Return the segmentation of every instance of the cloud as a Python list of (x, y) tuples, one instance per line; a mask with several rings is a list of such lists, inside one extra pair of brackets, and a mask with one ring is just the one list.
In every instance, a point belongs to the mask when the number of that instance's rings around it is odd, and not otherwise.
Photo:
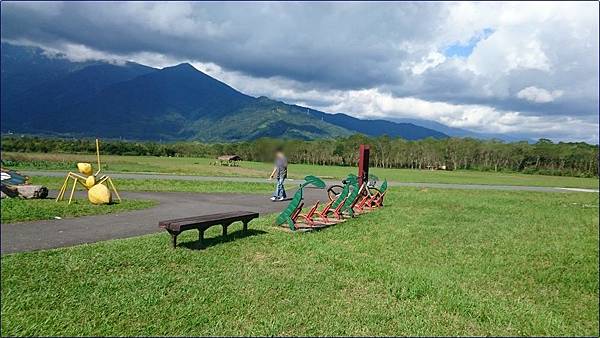
[(534, 86), (530, 86), (521, 90), (517, 93), (517, 97), (523, 99), (534, 102), (539, 103), (545, 103), (552, 102), (556, 99), (563, 95), (563, 91), (559, 90), (548, 91), (548, 90), (542, 88), (538, 88)]
[(361, 118), (369, 119), (382, 118), (415, 118), (435, 121), (450, 126), (485, 133), (508, 133), (518, 135), (526, 135), (532, 139), (549, 137), (554, 140), (573, 141), (584, 141), (597, 144), (598, 134), (597, 120), (564, 116), (533, 116), (515, 111), (497, 109), (489, 106), (473, 104), (453, 104), (445, 102), (425, 100), (413, 97), (395, 97), (391, 92), (383, 92), (377, 89), (353, 90), (318, 90), (305, 84), (278, 77), (268, 79), (254, 78), (235, 72), (226, 71), (217, 65), (195, 62), (194, 67), (229, 84), (238, 90), (255, 96), (264, 95), (331, 113), (344, 113)]
[[(36, 3), (2, 2), (1, 40), (43, 46), (49, 50), (65, 53), (74, 60), (94, 58), (119, 62), (131, 60), (155, 66), (165, 66), (186, 61), (202, 66), (211, 66), (217, 77), (248, 93), (322, 107), (340, 107), (357, 116), (373, 115), (379, 100), (419, 100), (437, 107), (440, 102), (455, 107), (472, 107), (471, 114), (480, 113), (503, 118), (501, 130), (513, 130), (505, 125), (516, 118), (533, 136), (538, 129), (548, 132), (546, 136), (572, 138), (568, 133), (541, 125), (541, 121), (563, 124), (562, 129), (573, 127), (563, 121), (582, 121), (598, 129), (598, 4), (573, 2), (483, 3), (468, 2), (454, 3), (295, 3), (109, 2), (68, 2)], [(489, 127), (489, 118), (466, 117), (462, 109), (448, 109), (444, 119), (479, 131)], [(351, 108), (330, 100), (329, 93), (335, 98), (359, 96)], [(392, 110), (380, 109), (377, 116), (394, 117)], [(402, 110), (403, 114), (417, 118), (424, 114)], [(379, 93), (360, 96), (356, 93)]]
[(423, 57), (421, 61), (411, 64), (410, 69), (413, 75), (418, 75), (422, 74), (426, 71), (431, 68), (433, 68), (445, 62), (446, 59), (444, 55), (438, 52), (432, 51), (425, 57)]

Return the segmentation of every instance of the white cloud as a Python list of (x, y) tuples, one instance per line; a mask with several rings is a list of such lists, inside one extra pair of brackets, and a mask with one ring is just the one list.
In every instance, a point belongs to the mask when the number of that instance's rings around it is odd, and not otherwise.
[(591, 143), (598, 143), (598, 125), (589, 121), (565, 116), (539, 116), (526, 115), (516, 111), (505, 111), (482, 105), (465, 105), (431, 101), (410, 97), (397, 98), (387, 93), (383, 93), (376, 90), (358, 90), (360, 91), (338, 92), (325, 94), (332, 103), (318, 108), (332, 112), (344, 112), (357, 117), (366, 118), (417, 118), (430, 120), (442, 123), (452, 127), (463, 128), (479, 132), (492, 133), (504, 133), (527, 134), (534, 138), (549, 137), (556, 140), (584, 140)]
[[(396, 97), (389, 93), (375, 89), (353, 90), (316, 90), (301, 83), (280, 78), (262, 79), (252, 78), (239, 73), (226, 71), (217, 65), (194, 62), (196, 68), (246, 93), (257, 96), (264, 95), (280, 99), (286, 102), (309, 107), (331, 113), (344, 113), (360, 118), (372, 119), (379, 118), (414, 118), (435, 121), (449, 126), (487, 133), (508, 133), (530, 135), (532, 139), (546, 137), (554, 140), (573, 141), (583, 140), (590, 143), (598, 143), (598, 123), (567, 116), (528, 115), (517, 111), (507, 111), (484, 105), (449, 104), (445, 102), (429, 101), (412, 97)], [(559, 95), (557, 90), (551, 95)]]
[(411, 62), (409, 67), (411, 71), (414, 75), (418, 75), (422, 74), (429, 69), (437, 66), (441, 64), (446, 61), (446, 57), (442, 54), (435, 51), (431, 51), (428, 55), (424, 57), (418, 62)]
[(538, 88), (534, 86), (530, 86), (521, 90), (517, 93), (517, 97), (523, 99), (534, 102), (539, 103), (545, 103), (552, 102), (556, 99), (563, 95), (564, 92), (561, 90), (557, 90), (549, 91), (542, 88)]

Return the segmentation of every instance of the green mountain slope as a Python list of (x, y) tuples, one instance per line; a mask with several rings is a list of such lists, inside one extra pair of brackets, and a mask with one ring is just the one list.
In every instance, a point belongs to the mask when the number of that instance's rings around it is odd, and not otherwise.
[(301, 110), (296, 107), (264, 97), (261, 97), (232, 114), (217, 120), (209, 119), (201, 119), (194, 125), (194, 129), (201, 131), (195, 136), (202, 141), (228, 141), (249, 140), (264, 137), (280, 138), (311, 139), (352, 135), (353, 132), (335, 125), (322, 121), (304, 113), (305, 109)]
[(398, 123), (381, 120), (362, 120), (343, 114), (329, 114), (261, 97), (257, 98), (244, 94), (196, 69), (187, 63), (161, 69), (157, 69), (133, 63), (118, 65), (99, 62), (78, 63), (49, 57), (35, 48), (11, 46), (6, 48), (2, 43), (2, 98), (1, 131), (8, 132), (77, 136), (93, 136), (141, 140), (182, 140), (227, 141), (251, 140), (262, 137), (308, 139), (340, 137), (358, 133), (374, 136), (386, 134), (411, 139), (431, 137), (442, 138), (447, 136), (434, 130), (407, 123)]

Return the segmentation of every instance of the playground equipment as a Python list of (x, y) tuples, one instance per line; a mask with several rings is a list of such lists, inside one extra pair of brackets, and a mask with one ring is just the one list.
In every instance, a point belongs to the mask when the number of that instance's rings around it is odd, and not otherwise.
[[(92, 165), (89, 163), (77, 163), (77, 167), (80, 174), (68, 172), (64, 182), (55, 201), (62, 201), (71, 179), (73, 184), (68, 202), (70, 204), (76, 187), (78, 183), (88, 191), (88, 200), (93, 204), (108, 204), (112, 202), (111, 188), (113, 190), (120, 203), (121, 199), (115, 186), (109, 175), (100, 175), (101, 170), (101, 166), (99, 148), (99, 140), (96, 138), (96, 147), (98, 169), (94, 174)], [(106, 182), (110, 187), (110, 188), (105, 184)]]
[(341, 210), (348, 196), (350, 189), (350, 184), (345, 184), (342, 190), (336, 198), (330, 200), (330, 201), (321, 212), (317, 212), (317, 215), (324, 221), (328, 223), (331, 222), (327, 216), (331, 213), (338, 221), (343, 219), (342, 218)]
[(383, 206), (383, 202), (385, 195), (386, 194), (388, 185), (387, 180), (384, 180), (384, 181), (380, 187), (375, 194), (374, 194), (370, 204), (372, 206), (379, 207)]
[(351, 217), (354, 217), (354, 211), (353, 209), (358, 200), (360, 195), (366, 187), (366, 181), (359, 186), (359, 178), (351, 173), (346, 179), (347, 185), (348, 183), (350, 187), (350, 191), (341, 209), (341, 212)]
[[(336, 223), (343, 221), (342, 209), (347, 201), (350, 190), (350, 185), (346, 179), (344, 186), (341, 192), (335, 199), (331, 199), (329, 203), (320, 211), (316, 211), (316, 207), (319, 203), (319, 200), (314, 207), (315, 211), (313, 215), (315, 215), (319, 218), (319, 222), (328, 225)], [(333, 219), (328, 218), (329, 214), (335, 218)]]
[[(359, 186), (357, 176), (353, 174), (349, 174), (342, 182), (341, 191), (337, 192), (333, 198), (319, 212), (320, 201), (317, 201), (304, 215), (301, 210), (304, 206), (303, 197), (303, 187), (306, 183), (298, 189), (287, 208), (280, 214), (276, 221), (277, 225), (287, 224), (292, 231), (303, 230), (309, 230), (324, 227), (345, 221), (346, 218), (351, 218), (366, 211), (369, 211), (381, 206), (387, 189), (387, 181), (384, 182), (379, 189), (375, 188), (369, 188), (367, 182)], [(370, 193), (369, 189), (373, 189), (374, 193)], [(317, 186), (320, 188), (325, 184)]]
[[(387, 189), (388, 184), (386, 179), (379, 188), (370, 187), (367, 190), (369, 193), (364, 196), (355, 206), (355, 211), (360, 213), (366, 211), (371, 210), (375, 207), (379, 207), (383, 206), (383, 200), (385, 196)], [(372, 190), (375, 193), (371, 193)]]
[[(301, 184), (288, 205), (276, 219), (276, 225), (288, 224), (290, 230), (295, 231), (297, 228), (296, 224), (299, 217), (306, 219), (306, 215), (300, 215), (303, 205), (304, 207), (303, 198), (303, 188), (308, 185), (312, 185), (318, 188), (323, 189), (325, 188), (325, 182), (319, 178), (315, 176), (309, 175), (304, 178), (305, 182)], [(309, 223), (311, 221), (306, 221)]]
[(327, 190), (329, 201), (320, 212), (318, 209), (321, 201), (317, 201), (304, 215), (301, 210), (304, 206), (303, 197), (303, 187), (311, 183), (320, 188), (325, 188), (325, 183), (316, 177), (312, 176), (305, 177), (305, 183), (301, 185), (288, 205), (279, 216), (276, 221), (277, 225), (287, 224), (292, 231), (320, 228), (344, 221), (345, 218), (351, 218), (361, 213), (383, 206), (383, 199), (387, 190), (387, 179), (383, 182), (379, 188), (375, 187), (378, 177), (368, 174), (369, 145), (361, 145), (360, 149), (359, 170), (359, 175), (350, 174), (342, 181), (342, 185), (332, 185)]
[[(325, 227), (331, 225), (344, 221), (342, 210), (345, 206), (351, 187), (352, 178), (349, 180), (344, 180), (345, 183), (341, 193), (336, 198), (329, 201), (322, 210), (318, 210), (321, 201), (317, 201), (309, 210), (305, 215), (301, 213), (304, 204), (301, 200), (303, 192), (299, 189), (288, 206), (277, 220), (277, 224), (280, 225), (287, 223), (291, 231), (302, 230), (308, 230)], [(318, 188), (325, 188), (324, 181), (323, 184), (319, 184)], [(290, 215), (286, 219), (285, 215)], [(357, 176), (351, 175), (355, 178)]]

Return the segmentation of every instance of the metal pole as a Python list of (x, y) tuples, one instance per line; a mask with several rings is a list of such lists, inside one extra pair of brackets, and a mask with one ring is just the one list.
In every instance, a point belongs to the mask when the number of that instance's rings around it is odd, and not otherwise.
[(368, 145), (361, 144), (359, 149), (358, 178), (359, 187), (363, 185), (361, 184), (368, 182), (369, 166), (369, 158), (370, 146)]

